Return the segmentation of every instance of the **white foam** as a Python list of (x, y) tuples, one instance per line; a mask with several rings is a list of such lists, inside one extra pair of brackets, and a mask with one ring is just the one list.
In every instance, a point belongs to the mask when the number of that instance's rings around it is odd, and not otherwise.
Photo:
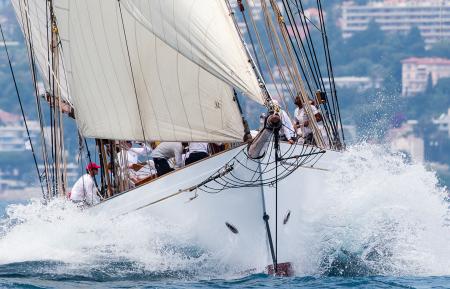
[(358, 267), (369, 274), (400, 275), (450, 275), (450, 227), (444, 223), (449, 215), (449, 203), (445, 201), (446, 190), (438, 186), (438, 180), (435, 173), (426, 170), (423, 164), (408, 164), (401, 155), (391, 153), (381, 146), (362, 144), (348, 149), (335, 165), (334, 173), (328, 181), (328, 191), (315, 192), (304, 205), (305, 211), (303, 215), (305, 223), (301, 237), (301, 246), (305, 249), (298, 263), (300, 274), (316, 274), (328, 269), (335, 262), (350, 256), (359, 262)]
[[(450, 275), (450, 227), (445, 225), (445, 220), (448, 216), (448, 203), (444, 202), (445, 190), (439, 187), (434, 173), (426, 170), (422, 164), (406, 164), (400, 155), (393, 154), (381, 147), (366, 144), (353, 147), (343, 154), (330, 178), (328, 191), (308, 192), (304, 199), (302, 216), (303, 224), (298, 230), (298, 247), (293, 250), (296, 269), (299, 275), (320, 274), (329, 269), (329, 265), (340, 258), (343, 251), (358, 258), (362, 267), (369, 269), (368, 274), (401, 275)], [(92, 268), (106, 260), (117, 261), (123, 260), (135, 264), (139, 270), (172, 271), (185, 270), (192, 272), (192, 268), (205, 268), (215, 275), (225, 274), (234, 264), (222, 265), (212, 252), (187, 253), (179, 248), (189, 248), (193, 243), (187, 230), (141, 215), (128, 215), (113, 220), (107, 214), (93, 217), (63, 200), (57, 200), (46, 206), (37, 201), (24, 205), (10, 205), (7, 211), (7, 217), (0, 221), (0, 264), (28, 261), (50, 260), (63, 262), (74, 267), (81, 266)]]

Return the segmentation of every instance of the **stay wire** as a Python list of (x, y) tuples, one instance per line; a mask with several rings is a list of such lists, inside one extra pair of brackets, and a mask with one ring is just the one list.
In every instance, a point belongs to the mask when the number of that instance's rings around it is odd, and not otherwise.
[[(322, 34), (323, 42), (327, 63), (327, 67), (329, 76), (330, 88), (331, 88), (333, 105), (337, 111), (337, 117), (336, 121), (340, 123), (342, 138), (342, 146), (345, 142), (345, 138), (342, 125), (342, 120), (340, 114), (340, 110), (336, 92), (333, 69), (332, 67), (327, 35), (324, 21), (322, 5), (321, 4), (321, 0), (317, 0), (317, 5), (319, 13), (319, 17), (323, 33)], [(340, 137), (339, 140), (340, 142)]]
[(296, 23), (289, 5), (286, 2), (286, 0), (283, 0), (282, 2), (285, 12), (288, 17), (289, 24), (292, 28), (293, 26), (294, 38), (297, 45), (294, 49), (297, 47), (302, 48), (304, 57), (306, 60), (308, 64), (309, 69), (312, 73), (312, 77), (316, 86), (320, 86), (319, 85), (317, 77), (317, 73), (315, 70), (315, 64), (314, 62), (312, 66), (304, 45), (302, 39), (298, 36), (300, 35), (298, 30), (297, 23)]
[[(303, 5), (301, 0), (296, 0), (296, 3), (293, 4), (296, 6), (302, 26), (303, 32), (304, 32), (307, 44), (311, 57), (313, 57), (313, 63), (315, 64), (315, 68), (318, 74), (319, 84), (320, 89), (326, 94), (327, 94), (322, 74), (315, 47), (309, 27), (306, 22), (306, 18), (312, 23), (305, 15)], [(327, 127), (327, 132), (330, 141), (334, 136), (334, 135), (337, 130), (337, 125), (335, 121), (334, 122), (333, 112), (330, 112), (331, 108), (328, 101), (324, 105), (325, 111), (326, 117), (327, 115), (326, 121), (329, 122), (333, 135), (332, 135)], [(303, 22), (302, 14), (305, 19)], [(319, 30), (321, 33), (322, 35), (322, 30)]]
[(26, 129), (28, 140), (29, 141), (32, 153), (35, 166), (38, 176), (40, 184), (43, 197), (46, 201), (46, 197), (43, 184), (42, 181), (40, 171), (38, 165), (37, 159), (34, 148), (32, 140), (30, 134), (28, 125), (23, 107), (22, 101), (20, 95), (16, 79), (12, 64), (8, 50), (1, 22), (0, 23), (0, 30), (2, 37), (3, 42), (8, 60), (10, 70), (13, 80), (21, 112), (24, 123)]
[[(318, 80), (319, 76), (317, 72), (316, 65), (318, 66), (318, 63), (315, 62), (313, 57), (309, 45), (308, 36), (305, 32), (305, 37), (307, 42), (310, 53), (307, 52), (304, 44), (300, 36), (295, 19), (292, 12), (290, 5), (284, 0), (282, 1), (283, 5), (286, 15), (287, 13), (289, 23), (291, 27), (294, 27), (293, 31), (294, 36), (288, 35), (290, 41), (294, 51), (296, 55), (297, 60), (300, 67), (303, 75), (307, 84), (312, 97), (315, 98), (315, 93), (311, 87), (310, 83), (311, 77), (314, 81), (316, 87), (320, 88), (320, 80)], [(301, 48), (300, 53), (301, 51), (303, 62), (300, 61), (297, 50)], [(297, 46), (294, 45), (292, 38), (294, 38)], [(303, 20), (300, 17), (302, 26), (304, 26)], [(305, 68), (303, 66), (309, 67), (309, 71)], [(327, 134), (330, 135), (328, 127), (327, 130)], [(283, 22), (284, 26), (286, 24)], [(309, 73), (310, 70), (311, 76)]]
[(147, 145), (147, 138), (146, 138), (144, 126), (139, 101), (136, 84), (133, 69), (129, 47), (127, 37), (125, 26), (122, 9), (121, 6), (121, 1), (117, 0), (120, 14), (121, 17), (121, 21), (124, 35), (127, 52), (128, 59), (130, 68), (133, 85), (134, 91), (135, 96), (138, 110), (142, 133), (144, 139), (144, 143), (147, 160), (148, 164), (150, 160), (150, 156), (148, 151), (146, 147)]
[(331, 76), (333, 83), (333, 87), (334, 97), (336, 102), (337, 110), (338, 117), (341, 129), (342, 145), (346, 146), (345, 145), (345, 137), (343, 129), (341, 116), (339, 102), (337, 95), (335, 84), (333, 68), (331, 62), (331, 57), (329, 49), (328, 39), (326, 29), (324, 22), (323, 11), (321, 3), (321, 0), (318, 0), (320, 8), (319, 13), (321, 20), (322, 18), (323, 26), (323, 35), (324, 35), (328, 58), (329, 64), (330, 66)]
[(34, 49), (32, 41), (32, 32), (30, 28), (31, 24), (30, 24), (28, 0), (23, 2), (26, 7), (22, 7), (22, 3), (20, 0), (19, 5), (20, 9), (26, 14), (22, 16), (22, 25), (26, 31), (27, 48), (29, 53), (30, 61), (30, 67), (31, 73), (34, 89), (36, 104), (40, 128), (41, 145), (42, 155), (44, 163), (44, 168), (46, 185), (47, 189), (47, 196), (45, 199), (50, 197), (51, 191), (50, 177), (49, 166), (49, 159), (47, 149), (47, 142), (45, 137), (44, 130), (45, 125), (43, 115), (42, 108), (39, 96), (37, 85), (36, 68), (34, 56)]

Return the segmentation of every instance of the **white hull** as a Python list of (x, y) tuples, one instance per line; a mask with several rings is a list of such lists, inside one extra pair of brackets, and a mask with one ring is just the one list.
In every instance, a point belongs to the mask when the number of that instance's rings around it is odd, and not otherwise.
[[(147, 184), (115, 197), (93, 208), (94, 213), (106, 213), (114, 217), (124, 214), (146, 214), (156, 219), (185, 229), (190, 235), (195, 245), (210, 252), (224, 262), (245, 269), (254, 268), (259, 271), (272, 262), (263, 214), (263, 202), (269, 216), (270, 229), (275, 243), (275, 187), (262, 186), (229, 189), (213, 194), (198, 191), (198, 195), (194, 200), (195, 192), (184, 192), (177, 194), (179, 191), (198, 184), (212, 175), (226, 163), (238, 154), (242, 147), (215, 156), (206, 160), (170, 174)], [(294, 252), (302, 250), (292, 236), (302, 227), (302, 198), (308, 197), (309, 193), (325, 189), (324, 179), (329, 172), (321, 169), (330, 168), (333, 161), (337, 159), (339, 153), (327, 150), (313, 167), (320, 169), (301, 167), (278, 183), (278, 262), (290, 262)], [(236, 166), (233, 175), (241, 177), (252, 177), (239, 174), (250, 174)], [(289, 220), (285, 226), (283, 221), (288, 211), (292, 212)], [(239, 231), (236, 235), (225, 224), (231, 224)], [(281, 144), (281, 152), (289, 148), (289, 144)], [(294, 154), (299, 154), (302, 146), (299, 146)], [(214, 186), (214, 182), (210, 182), (209, 186)]]

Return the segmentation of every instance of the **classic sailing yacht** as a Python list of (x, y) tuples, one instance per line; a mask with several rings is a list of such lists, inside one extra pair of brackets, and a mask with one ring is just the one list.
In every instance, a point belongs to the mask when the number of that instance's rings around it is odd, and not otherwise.
[[(309, 28), (301, 1), (250, 0), (244, 1), (210, 0), (183, 0), (167, 1), (145, 0), (12, 0), (28, 45), (33, 70), (38, 67), (48, 92), (56, 126), (52, 146), (59, 148), (44, 173), (47, 196), (63, 193), (67, 186), (64, 178), (63, 131), (60, 119), (64, 113), (64, 105), (72, 106), (80, 135), (84, 138), (95, 138), (102, 165), (102, 186), (108, 189), (108, 198), (88, 211), (93, 214), (106, 212), (113, 217), (129, 214), (146, 214), (165, 222), (186, 228), (195, 236), (193, 245), (212, 252), (225, 252), (226, 259), (247, 268), (262, 269), (272, 263), (270, 271), (279, 274), (288, 274), (291, 253), (298, 248), (290, 233), (301, 225), (302, 197), (305, 193), (325, 189), (328, 171), (344, 143), (334, 85), (326, 90)], [(116, 155), (115, 142), (124, 140), (151, 141), (221, 142), (234, 144), (233, 148), (131, 189), (119, 181), (121, 168), (114, 168)], [(298, 94), (301, 98), (314, 134), (315, 145), (281, 143), (279, 136), (281, 121), (271, 97), (277, 97), (284, 103)], [(246, 131), (237, 93), (269, 108), (265, 127), (251, 143), (241, 143)], [(332, 72), (320, 0), (316, 0), (321, 22), (316, 27), (323, 41), (328, 76), (332, 84)], [(322, 137), (310, 103), (315, 103), (322, 112), (327, 138)], [(243, 40), (251, 41), (250, 51)], [(274, 89), (268, 91), (267, 78)]]

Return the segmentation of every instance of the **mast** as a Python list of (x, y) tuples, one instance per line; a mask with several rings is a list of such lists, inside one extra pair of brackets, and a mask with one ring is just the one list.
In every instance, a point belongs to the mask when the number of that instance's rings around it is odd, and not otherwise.
[(51, 125), (52, 127), (52, 148), (54, 156), (54, 164), (55, 192), (55, 196), (58, 195), (64, 196), (67, 186), (67, 159), (65, 155), (63, 115), (63, 104), (61, 91), (60, 87), (57, 83), (60, 78), (59, 64), (60, 56), (58, 29), (54, 12), (54, 5), (53, 0), (49, 0), (50, 35), (50, 53), (51, 57), (50, 62), (53, 73), (50, 79), (51, 97), (51, 104), (50, 102), (52, 121)]

